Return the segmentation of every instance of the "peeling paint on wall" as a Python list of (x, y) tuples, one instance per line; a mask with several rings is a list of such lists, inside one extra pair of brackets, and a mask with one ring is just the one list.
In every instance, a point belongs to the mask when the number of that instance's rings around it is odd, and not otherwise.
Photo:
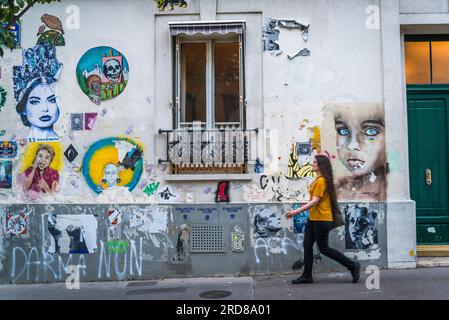
[[(280, 29), (298, 30), (301, 33), (302, 41), (307, 42), (308, 40), (308, 34), (310, 25), (307, 23), (299, 22), (294, 19), (280, 19), (266, 18), (264, 20), (263, 37), (264, 47), (264, 51), (269, 51), (273, 55), (278, 56), (283, 53), (282, 49), (279, 44), (279, 39)], [(290, 61), (291, 60), (298, 56), (310, 56), (310, 49), (304, 48), (294, 53), (286, 54)]]

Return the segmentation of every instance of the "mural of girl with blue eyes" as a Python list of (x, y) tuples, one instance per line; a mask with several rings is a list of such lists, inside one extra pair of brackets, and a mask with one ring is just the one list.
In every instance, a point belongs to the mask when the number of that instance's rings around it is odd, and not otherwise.
[(386, 200), (386, 164), (385, 141), (385, 131), (384, 110), (382, 104), (370, 104), (369, 106), (359, 105), (341, 105), (334, 108), (334, 120), (336, 135), (336, 145), (338, 157), (341, 162), (347, 170), (345, 175), (336, 179), (337, 183), (337, 191), (339, 194), (339, 199), (346, 200), (361, 200), (382, 201)]
[(15, 66), (13, 69), (14, 90), (15, 98), (18, 103), (16, 109), (22, 121), (23, 125), (30, 128), (30, 132), (28, 138), (31, 142), (50, 141), (60, 140), (54, 129), (54, 124), (58, 121), (60, 114), (56, 92), (56, 82), (63, 66), (57, 61), (55, 47), (50, 45), (39, 45), (23, 51), (23, 61), (21, 66)]

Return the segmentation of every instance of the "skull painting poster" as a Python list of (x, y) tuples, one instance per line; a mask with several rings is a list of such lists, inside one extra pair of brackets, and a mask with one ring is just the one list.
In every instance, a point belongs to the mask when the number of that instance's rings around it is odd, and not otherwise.
[(88, 96), (91, 101), (98, 105), (103, 101), (109, 100), (121, 94), (124, 90), (128, 82), (129, 66), (127, 60), (122, 53), (111, 47), (102, 46), (90, 49), (82, 56), (77, 66), (76, 70), (78, 82), (82, 91)]

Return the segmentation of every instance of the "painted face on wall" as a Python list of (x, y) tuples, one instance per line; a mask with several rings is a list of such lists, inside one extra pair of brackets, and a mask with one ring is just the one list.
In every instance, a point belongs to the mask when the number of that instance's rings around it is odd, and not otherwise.
[(118, 180), (118, 169), (116, 165), (112, 164), (107, 164), (104, 170), (104, 178), (109, 187), (111, 187), (117, 184)]
[(282, 229), (281, 217), (278, 213), (273, 211), (267, 208), (260, 211), (255, 215), (254, 220), (254, 225), (256, 233), (261, 237), (266, 237), (270, 235), (273, 235), (281, 229)]
[(52, 128), (58, 119), (60, 114), (59, 109), (56, 98), (55, 91), (55, 84), (40, 84), (33, 89), (30, 93), (26, 106), (26, 116), (28, 120), (31, 125), (40, 128)]
[(374, 244), (377, 244), (377, 230), (375, 226), (375, 220), (377, 216), (377, 213), (373, 211), (369, 211), (366, 207), (356, 207), (353, 211), (349, 218), (348, 228), (348, 232), (350, 239), (355, 247), (358, 249), (364, 249), (368, 248)]
[(105, 62), (103, 69), (104, 74), (109, 81), (113, 82), (120, 82), (121, 78), (122, 68), (119, 61), (115, 59), (109, 59), (109, 60)]
[(385, 151), (385, 133), (383, 112), (380, 107), (378, 108), (363, 109), (349, 108), (340, 110), (334, 115), (335, 128), (337, 135), (337, 152), (340, 159), (344, 165), (353, 175), (357, 176), (366, 175), (380, 167), (385, 165), (386, 160)]
[(38, 152), (36, 156), (36, 162), (38, 169), (42, 171), (47, 168), (51, 164), (52, 160), (52, 156), (51, 155), (47, 150), (43, 149)]

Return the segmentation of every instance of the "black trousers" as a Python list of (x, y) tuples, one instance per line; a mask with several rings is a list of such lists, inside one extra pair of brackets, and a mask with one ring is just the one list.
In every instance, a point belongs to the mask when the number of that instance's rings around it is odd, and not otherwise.
[(348, 258), (338, 251), (329, 247), (328, 242), (328, 238), (331, 226), (331, 222), (319, 221), (311, 221), (309, 220), (306, 227), (304, 241), (304, 262), (305, 266), (304, 269), (303, 276), (308, 277), (312, 277), (313, 259), (313, 246), (316, 241), (320, 252), (324, 255), (338, 262), (350, 270), (354, 267), (354, 262)]

